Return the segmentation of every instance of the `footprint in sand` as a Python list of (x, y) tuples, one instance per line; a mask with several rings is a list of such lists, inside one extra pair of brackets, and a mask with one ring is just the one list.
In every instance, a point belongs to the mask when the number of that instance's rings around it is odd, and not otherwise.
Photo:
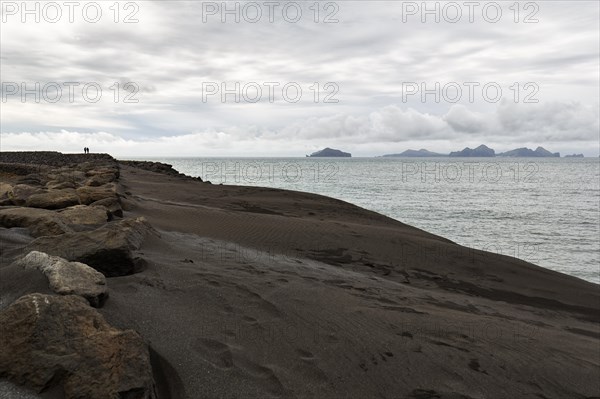
[(237, 368), (249, 375), (255, 378), (261, 379), (267, 383), (269, 392), (275, 395), (289, 395), (289, 393), (271, 368), (258, 364), (242, 356), (235, 356), (234, 361)]
[(311, 352), (298, 348), (296, 351), (302, 360), (307, 361), (311, 361), (315, 360), (314, 356)]
[(271, 368), (256, 363), (248, 359), (240, 353), (239, 349), (234, 352), (230, 346), (217, 340), (208, 338), (197, 338), (192, 345), (192, 349), (201, 355), (201, 357), (218, 369), (226, 371), (237, 369), (254, 378), (260, 379), (265, 381), (269, 392), (275, 395), (284, 395), (288, 393)]
[(229, 345), (213, 339), (203, 338), (197, 338), (192, 345), (192, 349), (199, 353), (203, 358), (217, 368), (223, 370), (230, 370), (233, 366), (233, 357)]
[(481, 373), (488, 374), (486, 370), (481, 369), (481, 367), (478, 359), (474, 358), (475, 359), (471, 359), (468, 365), (472, 370), (476, 371)]
[(259, 321), (255, 318), (254, 317), (245, 315), (244, 317), (243, 315), (243, 320), (249, 324), (254, 325), (256, 325), (258, 322)]
[(302, 376), (305, 381), (313, 381), (313, 383), (326, 383), (328, 380), (328, 378), (324, 371), (319, 367), (317, 365), (317, 360), (313, 354), (309, 351), (297, 347), (296, 352), (302, 361), (302, 365), (299, 365), (296, 370), (298, 374)]

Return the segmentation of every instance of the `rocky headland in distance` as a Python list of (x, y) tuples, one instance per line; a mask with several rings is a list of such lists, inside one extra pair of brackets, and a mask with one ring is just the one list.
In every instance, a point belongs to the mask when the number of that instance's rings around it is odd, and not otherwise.
[[(534, 157), (538, 158), (543, 157), (560, 157), (560, 152), (553, 153), (540, 146), (534, 150), (523, 147), (501, 153), (496, 153), (494, 149), (493, 149), (483, 144), (475, 148), (466, 147), (463, 150), (450, 152), (449, 154), (443, 154), (429, 151), (425, 149), (415, 150), (410, 149), (400, 153), (383, 155), (382, 157)], [(581, 154), (568, 155), (565, 157), (583, 157), (582, 153)]]

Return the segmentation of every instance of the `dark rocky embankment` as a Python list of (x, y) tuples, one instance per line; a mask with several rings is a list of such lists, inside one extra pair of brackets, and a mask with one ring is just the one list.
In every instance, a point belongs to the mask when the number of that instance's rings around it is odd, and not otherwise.
[(119, 163), (107, 154), (71, 155), (49, 152), (1, 153), (0, 157), (0, 225), (2, 233), (0, 285), (4, 294), (0, 314), (0, 376), (40, 392), (61, 390), (66, 398), (116, 398), (145, 399), (156, 398), (158, 390), (154, 380), (149, 348), (140, 335), (131, 329), (121, 329), (111, 326), (95, 308), (101, 308), (110, 297), (106, 277), (130, 274), (140, 270), (141, 264), (135, 253), (152, 229), (143, 218), (123, 218), (124, 195), (119, 184)]

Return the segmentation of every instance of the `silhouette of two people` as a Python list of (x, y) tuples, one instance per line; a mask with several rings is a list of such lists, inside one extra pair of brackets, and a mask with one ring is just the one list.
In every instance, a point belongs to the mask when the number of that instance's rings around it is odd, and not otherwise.
[(84, 147), (84, 152), (85, 154), (89, 154), (89, 148), (88, 147)]

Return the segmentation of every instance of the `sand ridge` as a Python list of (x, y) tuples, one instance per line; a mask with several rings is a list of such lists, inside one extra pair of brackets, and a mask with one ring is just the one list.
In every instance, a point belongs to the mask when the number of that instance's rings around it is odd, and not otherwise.
[[(600, 396), (600, 294), (597, 285), (509, 257), (462, 247), (446, 239), (342, 201), (307, 193), (255, 187), (213, 185), (179, 174), (166, 166), (153, 164), (149, 171), (134, 163), (121, 164), (117, 190), (125, 218), (145, 218), (155, 231), (132, 254), (145, 265), (134, 274), (106, 278), (111, 297), (99, 311), (112, 326), (137, 331), (148, 344), (159, 398), (447, 398), (588, 398)], [(19, 256), (31, 239), (25, 228), (0, 229), (3, 246), (1, 308), (27, 292), (48, 292), (43, 277), (11, 266), (9, 260)], [(45, 397), (60, 397), (60, 393), (46, 392)]]
[(121, 181), (129, 196), (130, 213), (146, 217), (162, 236), (147, 242), (141, 250), (149, 262), (146, 272), (119, 278), (111, 301), (102, 312), (117, 324), (135, 325), (180, 376), (184, 397), (381, 397), (424, 398), (591, 397), (599, 394), (598, 285), (553, 272), (516, 259), (461, 247), (448, 240), (341, 201), (310, 194), (272, 189), (213, 185), (122, 167)]

